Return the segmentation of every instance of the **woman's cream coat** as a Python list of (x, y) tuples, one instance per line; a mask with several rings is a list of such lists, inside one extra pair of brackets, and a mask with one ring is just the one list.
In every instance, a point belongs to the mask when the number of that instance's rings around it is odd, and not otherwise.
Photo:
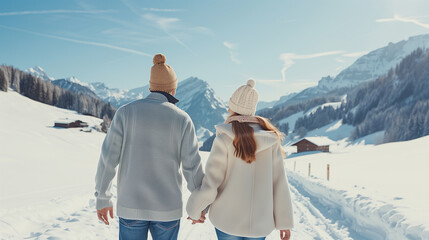
[(216, 125), (217, 134), (209, 157), (206, 166), (206, 174), (200, 189), (193, 192), (188, 201), (186, 210), (192, 219), (199, 219), (203, 210), (210, 205), (209, 217), (213, 225), (220, 230), (232, 235), (248, 237), (258, 237), (267, 236), (275, 229), (284, 230), (293, 228), (293, 213), (289, 188), (283, 165), (283, 159), (276, 135), (272, 132), (262, 130), (258, 124), (250, 124), (255, 130), (254, 134), (257, 144), (256, 161), (250, 164), (235, 156), (233, 144), (234, 135), (231, 124)]

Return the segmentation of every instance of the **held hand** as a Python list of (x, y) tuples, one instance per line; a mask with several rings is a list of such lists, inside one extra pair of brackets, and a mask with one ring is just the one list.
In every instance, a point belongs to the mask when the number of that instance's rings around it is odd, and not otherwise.
[(97, 210), (97, 213), (98, 219), (105, 223), (107, 225), (109, 225), (108, 217), (108, 213), (110, 213), (110, 216), (113, 220), (113, 207), (107, 207), (100, 210)]
[(197, 223), (204, 223), (206, 218), (205, 215), (206, 213), (205, 212), (201, 212), (201, 216), (199, 220), (190, 219), (192, 218), (188, 217), (187, 219), (191, 220), (193, 225)]
[(280, 239), (283, 240), (289, 240), (291, 235), (290, 230), (280, 230)]

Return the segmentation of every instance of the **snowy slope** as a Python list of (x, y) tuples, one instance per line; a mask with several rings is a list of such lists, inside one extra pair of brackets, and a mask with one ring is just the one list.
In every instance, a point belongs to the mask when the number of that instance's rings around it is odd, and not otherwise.
[(42, 79), (47, 81), (51, 81), (55, 79), (54, 78), (47, 75), (47, 74), (44, 70), (44, 69), (39, 66), (36, 66), (25, 70), (25, 72), (26, 72), (34, 76)]
[(80, 115), (73, 111), (58, 108), (31, 100), (13, 91), (5, 92), (0, 91), (0, 148), (0, 239), (24, 239), (24, 237), (35, 237), (42, 228), (55, 220), (56, 216), (69, 211), (77, 203), (87, 203), (93, 193), (95, 172), (99, 151), (105, 134), (94, 131), (90, 133), (82, 132), (78, 129), (59, 129), (53, 127), (55, 121), (60, 118), (79, 119), (87, 122), (91, 126), (99, 125), (103, 120), (93, 117)]
[[(0, 144), (1, 148), (0, 155), (0, 239), (116, 239), (118, 235), (118, 218), (113, 219), (110, 226), (105, 226), (96, 217), (94, 197), (94, 181), (95, 173), (102, 142), (105, 135), (97, 132), (87, 133), (81, 132), (77, 129), (57, 129), (52, 127), (54, 121), (59, 118), (82, 119), (92, 125), (97, 125), (102, 121), (96, 118), (80, 115), (72, 111), (57, 108), (33, 101), (12, 91), (7, 93), (0, 91), (0, 112), (5, 114), (0, 119)], [(349, 230), (345, 228), (339, 228), (332, 220), (327, 218), (305, 197), (292, 186), (291, 187), (296, 225), (292, 232), (293, 239), (351, 239)], [(212, 240), (216, 239), (213, 225), (207, 220), (205, 224), (194, 226), (187, 220), (184, 213), (179, 234), (179, 240)], [(266, 240), (278, 239), (279, 231), (273, 231)], [(184, 180), (183, 191), (183, 203), (189, 196)], [(209, 153), (201, 152), (204, 166)], [(116, 180), (113, 180), (113, 191), (116, 193)], [(117, 201), (115, 193), (113, 200)]]
[[(325, 208), (329, 213), (338, 217), (340, 224), (346, 224), (362, 234), (364, 239), (429, 239), (429, 193), (425, 187), (429, 180), (427, 172), (429, 168), (428, 155), (429, 136), (410, 141), (391, 143), (380, 145), (356, 145), (345, 147), (338, 145), (333, 147), (332, 153), (322, 153), (306, 155), (291, 155), (286, 165), (291, 183), (302, 193), (311, 198), (320, 205), (319, 209)], [(326, 181), (327, 164), (330, 164), (330, 181)], [(307, 177), (309, 163), (311, 163), (311, 178)], [(296, 172), (292, 171), (296, 161)]]

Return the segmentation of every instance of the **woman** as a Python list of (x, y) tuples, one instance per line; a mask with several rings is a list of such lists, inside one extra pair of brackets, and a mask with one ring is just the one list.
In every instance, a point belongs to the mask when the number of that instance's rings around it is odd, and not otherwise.
[(293, 215), (292, 206), (288, 184), (283, 165), (284, 151), (280, 144), (283, 136), (267, 119), (258, 116), (254, 116), (258, 99), (258, 94), (254, 88), (255, 82), (249, 79), (246, 85), (239, 87), (229, 100), (229, 110), (230, 115), (223, 124), (216, 126), (216, 135), (211, 152), (206, 165), (206, 174), (200, 189), (192, 193), (187, 204), (187, 211), (193, 223), (205, 221), (203, 210), (210, 206), (210, 212), (209, 217), (215, 228), (218, 239), (263, 239), (275, 229), (281, 230), (280, 235), (281, 239), (290, 239), (290, 230), (293, 226)]

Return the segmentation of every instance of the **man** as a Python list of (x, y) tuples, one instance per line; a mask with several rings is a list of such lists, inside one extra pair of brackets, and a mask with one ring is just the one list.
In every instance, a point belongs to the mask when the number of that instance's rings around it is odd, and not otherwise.
[[(150, 94), (144, 99), (138, 100), (119, 108), (114, 117), (103, 144), (96, 176), (96, 205), (98, 218), (109, 226), (108, 215), (113, 218), (112, 194), (110, 190), (113, 179), (116, 173), (116, 168), (119, 164), (117, 183), (117, 214), (119, 218), (119, 238), (124, 240), (131, 239), (147, 239), (149, 229), (154, 240), (177, 239), (182, 213), (182, 197), (181, 192), (182, 178), (180, 170), (180, 165), (187, 182), (187, 187), (191, 192), (200, 187), (203, 177), (201, 162), (198, 150), (198, 144), (193, 123), (188, 114), (174, 105), (179, 101), (174, 97), (177, 86), (177, 78), (173, 69), (166, 62), (165, 56), (161, 54), (156, 54), (153, 60), (154, 65), (151, 70), (150, 81)], [(201, 222), (205, 219), (202, 213)]]

